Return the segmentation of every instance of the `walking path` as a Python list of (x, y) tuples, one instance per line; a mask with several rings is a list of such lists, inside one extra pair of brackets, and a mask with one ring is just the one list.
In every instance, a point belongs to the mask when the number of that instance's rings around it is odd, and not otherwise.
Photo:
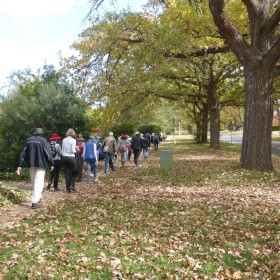
[[(131, 178), (142, 169), (149, 168), (153, 165), (159, 165), (159, 152), (151, 152), (147, 161), (142, 160), (142, 165), (139, 169), (135, 168), (133, 162), (129, 162), (125, 168), (121, 170), (119, 159), (117, 161), (117, 171), (109, 173), (108, 175), (103, 173), (104, 163), (100, 162), (98, 174), (100, 179), (99, 184), (92, 181), (88, 183), (84, 181), (77, 183), (77, 188), (78, 192), (69, 194), (63, 191), (57, 192), (52, 191), (43, 193), (42, 208), (38, 209), (31, 209), (30, 199), (17, 205), (13, 204), (5, 207), (1, 207), (0, 224), (0, 233), (7, 228), (17, 227), (22, 219), (26, 219), (42, 211), (47, 211), (62, 201), (70, 199), (85, 199), (89, 198), (96, 199), (128, 199), (136, 201), (150, 201), (152, 202), (166, 200), (181, 203), (190, 203), (194, 204), (198, 203), (218, 205), (224, 203), (232, 206), (236, 204), (239, 208), (243, 204), (247, 207), (264, 205), (264, 207), (275, 207), (279, 206), (279, 188), (274, 188), (264, 187), (260, 188), (256, 187), (245, 188), (238, 186), (225, 188), (217, 185), (209, 186), (207, 185), (200, 187), (182, 184), (182, 186), (165, 185), (164, 182), (158, 181), (146, 184), (146, 183), (131, 182)], [(193, 161), (199, 161), (198, 155), (187, 152), (184, 155), (180, 154), (181, 160), (189, 159), (185, 163), (191, 165), (187, 167), (184, 163), (184, 168), (193, 168)], [(10, 186), (16, 186), (31, 193), (31, 186), (30, 182), (7, 182), (0, 182), (0, 183)], [(59, 185), (60, 189), (65, 189), (65, 183), (63, 179)], [(220, 159), (218, 155), (211, 155), (211, 159), (216, 160)]]

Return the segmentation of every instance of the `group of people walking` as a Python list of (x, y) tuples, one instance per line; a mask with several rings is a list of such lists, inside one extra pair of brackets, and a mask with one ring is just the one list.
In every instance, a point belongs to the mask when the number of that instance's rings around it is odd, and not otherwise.
[[(86, 181), (89, 183), (93, 172), (93, 180), (98, 183), (97, 170), (100, 151), (105, 154), (104, 163), (104, 174), (108, 173), (110, 168), (114, 172), (116, 169), (115, 159), (119, 153), (120, 155), (121, 166), (124, 167), (127, 161), (129, 161), (133, 150), (135, 167), (139, 167), (140, 163), (140, 156), (143, 151), (143, 158), (147, 159), (151, 141), (147, 135), (142, 136), (138, 131), (130, 140), (126, 134), (122, 134), (117, 141), (112, 132), (99, 144), (96, 137), (92, 134), (89, 135), (89, 139), (85, 142), (81, 134), (76, 137), (75, 131), (71, 128), (66, 132), (66, 136), (63, 140), (57, 133), (53, 133), (49, 139), (49, 143), (43, 136), (44, 133), (42, 128), (36, 128), (32, 136), (28, 138), (20, 155), (17, 171), (17, 175), (21, 175), (24, 161), (29, 169), (31, 181), (33, 187), (31, 207), (34, 209), (39, 208), (45, 181), (45, 173), (48, 166), (50, 167), (50, 174), (46, 190), (49, 191), (53, 185), (54, 191), (59, 191), (58, 185), (60, 173), (60, 167), (63, 166), (66, 188), (66, 192), (70, 193), (76, 191), (75, 184), (82, 180), (82, 176), (84, 161), (86, 164)], [(62, 146), (57, 142), (62, 139)]]

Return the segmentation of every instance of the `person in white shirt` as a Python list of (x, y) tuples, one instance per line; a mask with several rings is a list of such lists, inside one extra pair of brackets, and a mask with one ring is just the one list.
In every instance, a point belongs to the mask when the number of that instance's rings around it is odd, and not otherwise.
[(80, 157), (76, 157), (77, 148), (76, 143), (76, 134), (73, 128), (68, 129), (68, 130), (66, 134), (66, 138), (63, 139), (62, 144), (62, 164), (64, 169), (64, 173), (66, 184), (66, 191), (69, 193), (74, 192), (76, 191), (75, 187), (76, 177), (78, 176), (79, 170), (77, 163), (77, 159)]

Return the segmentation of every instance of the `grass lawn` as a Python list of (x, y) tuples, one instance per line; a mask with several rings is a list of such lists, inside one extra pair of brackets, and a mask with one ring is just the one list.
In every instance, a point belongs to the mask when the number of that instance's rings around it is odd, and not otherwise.
[(240, 148), (223, 143), (220, 151), (210, 150), (208, 145), (196, 145), (187, 140), (171, 144), (161, 145), (159, 149), (172, 149), (174, 154), (174, 166), (170, 169), (160, 169), (159, 162), (160, 151), (151, 151), (147, 161), (142, 160), (142, 166), (137, 170), (131, 162), (124, 168), (118, 168), (115, 173), (101, 178), (99, 184), (78, 184), (79, 193), (54, 207), (44, 208), (31, 217), (22, 221), (13, 228), (2, 231), (0, 239), (0, 279), (182, 279), (280, 279), (280, 160), (274, 157), (275, 172), (268, 173), (242, 170), (239, 165)]

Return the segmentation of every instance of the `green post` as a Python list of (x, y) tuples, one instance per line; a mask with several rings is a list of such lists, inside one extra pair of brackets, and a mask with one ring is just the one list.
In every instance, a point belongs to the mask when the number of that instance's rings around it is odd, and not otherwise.
[(171, 150), (161, 150), (160, 153), (160, 168), (167, 169), (171, 168), (173, 164), (173, 151)]

